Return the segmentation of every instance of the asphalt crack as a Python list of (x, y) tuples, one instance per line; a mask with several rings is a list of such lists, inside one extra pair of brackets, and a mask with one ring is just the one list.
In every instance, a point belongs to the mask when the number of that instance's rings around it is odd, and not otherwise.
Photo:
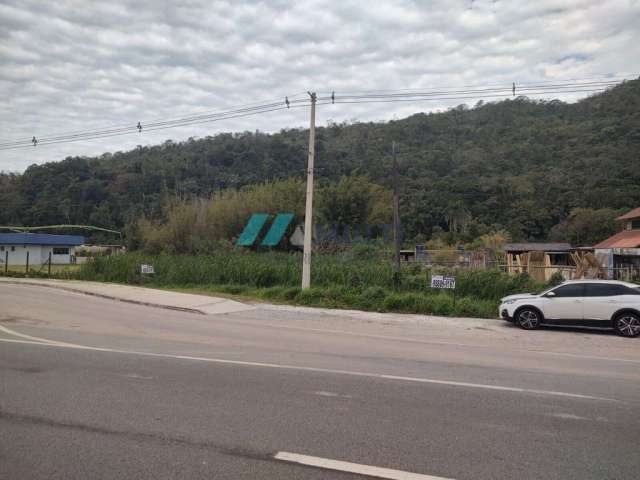
[(244, 447), (227, 445), (205, 440), (198, 440), (179, 435), (175, 436), (157, 433), (139, 432), (114, 429), (101, 426), (75, 422), (55, 420), (50, 418), (0, 411), (0, 421), (8, 422), (13, 424), (43, 426), (61, 429), (118, 437), (133, 441), (154, 443), (165, 446), (182, 446), (209, 450), (213, 450), (220, 454), (247, 459), (280, 463), (273, 457), (276, 452), (263, 452)]

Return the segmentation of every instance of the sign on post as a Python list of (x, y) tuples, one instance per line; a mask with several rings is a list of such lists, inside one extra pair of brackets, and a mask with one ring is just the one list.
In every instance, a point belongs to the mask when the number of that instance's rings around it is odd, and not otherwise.
[(432, 275), (431, 280), (431, 288), (448, 289), (455, 289), (456, 280), (455, 277), (439, 275)]
[(143, 264), (141, 266), (141, 274), (146, 275), (154, 274), (155, 273), (153, 265)]

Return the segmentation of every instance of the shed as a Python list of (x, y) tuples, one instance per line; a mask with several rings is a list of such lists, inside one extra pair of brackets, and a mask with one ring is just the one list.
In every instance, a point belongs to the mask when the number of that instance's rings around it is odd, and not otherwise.
[(504, 245), (503, 249), (506, 255), (507, 273), (528, 273), (537, 280), (542, 281), (548, 281), (554, 273), (559, 272), (566, 278), (570, 278), (573, 270), (575, 270), (575, 265), (572, 260), (571, 254), (572, 248), (570, 244), (566, 243), (512, 243)]
[(26, 265), (28, 256), (30, 265), (41, 265), (47, 263), (50, 255), (52, 264), (70, 264), (75, 262), (75, 247), (83, 245), (85, 241), (84, 236), (23, 233), (0, 233), (0, 263), (12, 265)]

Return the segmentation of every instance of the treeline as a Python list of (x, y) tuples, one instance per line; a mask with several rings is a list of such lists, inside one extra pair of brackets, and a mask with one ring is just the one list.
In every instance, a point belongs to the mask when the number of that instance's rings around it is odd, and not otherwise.
[[(407, 238), (423, 239), (442, 237), (449, 243), (469, 240), (494, 231), (506, 230), (514, 240), (540, 240), (569, 234), (570, 214), (581, 208), (599, 217), (640, 206), (640, 80), (635, 80), (573, 104), (517, 98), (494, 103), (479, 103), (473, 108), (460, 107), (441, 113), (417, 114), (405, 119), (379, 123), (332, 124), (317, 129), (317, 178), (322, 188), (337, 188), (343, 176), (363, 177), (389, 191), (392, 141), (399, 143), (402, 190), (401, 215)], [(169, 218), (168, 205), (204, 198), (206, 202), (228, 197), (245, 187), (283, 179), (304, 179), (308, 133), (302, 129), (292, 129), (273, 134), (254, 132), (220, 134), (202, 139), (140, 148), (127, 152), (108, 153), (96, 158), (68, 158), (63, 161), (31, 166), (22, 174), (0, 174), (0, 224), (35, 225), (67, 223), (82, 223), (133, 231), (142, 217), (152, 223)]]

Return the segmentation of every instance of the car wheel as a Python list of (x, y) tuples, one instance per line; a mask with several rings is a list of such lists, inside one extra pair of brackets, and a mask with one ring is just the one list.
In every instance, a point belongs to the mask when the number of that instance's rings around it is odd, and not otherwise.
[(516, 316), (516, 324), (521, 328), (528, 330), (533, 330), (539, 328), (542, 322), (542, 318), (540, 313), (536, 310), (531, 308), (524, 308), (519, 310)]
[(640, 335), (640, 318), (637, 314), (631, 313), (623, 313), (617, 317), (614, 321), (614, 328), (617, 333), (622, 336), (629, 337), (636, 337)]

